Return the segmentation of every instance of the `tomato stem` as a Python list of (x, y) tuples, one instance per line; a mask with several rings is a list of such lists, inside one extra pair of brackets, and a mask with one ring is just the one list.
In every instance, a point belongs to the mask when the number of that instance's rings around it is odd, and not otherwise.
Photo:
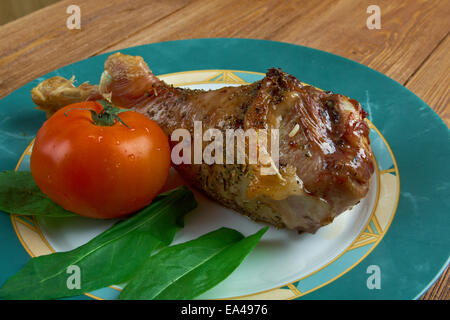
[(118, 121), (126, 127), (131, 128), (117, 115), (123, 112), (130, 111), (128, 110), (124, 110), (114, 106), (110, 103), (104, 100), (96, 101), (101, 104), (103, 108), (99, 113), (89, 108), (71, 108), (65, 111), (64, 116), (68, 116), (67, 112), (74, 110), (89, 110), (91, 113), (92, 119), (95, 125), (102, 126), (112, 126)]
[(97, 102), (103, 106), (103, 109), (97, 114), (95, 111), (91, 110), (92, 117), (95, 124), (101, 126), (110, 126), (114, 125), (116, 121), (118, 121), (128, 128), (130, 127), (125, 123), (124, 124), (123, 120), (117, 115), (123, 112), (130, 111), (128, 110), (124, 110), (114, 106), (107, 101), (101, 100)]

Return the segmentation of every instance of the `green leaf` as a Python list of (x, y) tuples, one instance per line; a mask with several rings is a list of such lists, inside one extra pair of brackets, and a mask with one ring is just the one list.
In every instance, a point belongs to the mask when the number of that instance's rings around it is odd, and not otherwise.
[(72, 217), (76, 214), (66, 210), (54, 202), (44, 194), (41, 191), (35, 182), (30, 172), (22, 171), (4, 171), (0, 173), (0, 210), (5, 212), (26, 215), (34, 215), (54, 217)]
[(135, 275), (120, 294), (119, 299), (174, 299), (178, 300), (185, 299), (192, 299), (212, 288), (229, 276), (252, 250), (268, 228), (266, 227), (245, 239), (239, 232), (232, 229), (222, 228), (202, 236), (194, 240), (166, 248), (151, 257)]
[[(197, 204), (192, 193), (185, 187), (181, 187), (160, 196), (149, 206), (133, 216), (116, 224), (87, 243), (71, 251), (55, 253), (48, 255), (33, 258), (15, 275), (10, 278), (0, 289), (0, 297), (7, 299), (48, 299), (74, 296), (110, 285), (125, 282), (142, 266), (154, 250), (171, 243), (176, 232), (181, 227), (184, 215), (195, 208)], [(68, 282), (73, 285), (77, 284), (73, 277), (76, 274), (68, 273), (73, 265), (80, 269), (80, 288), (69, 289)]]

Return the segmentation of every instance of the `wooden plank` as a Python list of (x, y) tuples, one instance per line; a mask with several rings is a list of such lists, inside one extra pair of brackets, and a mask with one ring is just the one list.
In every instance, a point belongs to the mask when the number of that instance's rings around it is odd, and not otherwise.
[(39, 0), (29, 1), (23, 2), (25, 1), (9, 0), (2, 0), (0, 3), (0, 25), (7, 23), (32, 12), (36, 10), (52, 4), (59, 0)]
[(447, 268), (443, 274), (436, 282), (420, 299), (423, 300), (450, 300), (450, 269), (448, 266)]
[(81, 7), (81, 30), (69, 30), (66, 25), (66, 21), (69, 16), (66, 12), (68, 6), (74, 3), (70, 0), (64, 0), (5, 25), (0, 28), (0, 89), (0, 97), (36, 78), (55, 69), (76, 61), (81, 60), (93, 55), (100, 50), (125, 38), (152, 24), (188, 4), (190, 0), (177, 0), (155, 1), (139, 0), (129, 1), (125, 0), (99, 1), (79, 0), (75, 3)]
[(437, 48), (433, 52), (430, 56), (421, 66), (407, 82), (405, 86), (415, 93), (434, 109), (434, 110), (450, 128), (450, 98), (449, 94), (450, 78), (450, 38), (448, 35)]
[[(127, 47), (163, 41), (196, 38), (223, 37), (236, 37), (266, 39), (268, 34), (272, 31), (280, 28), (298, 15), (300, 11), (307, 13), (317, 6), (315, 1), (294, 0), (281, 2), (277, 0), (230, 0), (226, 1), (220, 0), (210, 0), (208, 1), (196, 1), (191, 3), (183, 9), (143, 30), (102, 52), (122, 49)], [(321, 2), (323, 7), (332, 3), (334, 0), (326, 0)]]
[(376, 2), (381, 11), (381, 30), (369, 30), (366, 25), (366, 21), (369, 16), (366, 12), (368, 6), (374, 2), (370, 1), (352, 1), (336, 2), (332, 8), (308, 21), (297, 21), (272, 34), (272, 38), (292, 42), (300, 42), (305, 45), (329, 51), (359, 62), (377, 70), (403, 84), (435, 47), (445, 36), (450, 28), (450, 7), (447, 2), (438, 0), (430, 1), (397, 1), (385, 0)]
[(182, 10), (146, 28), (129, 38), (101, 52), (121, 49), (130, 46), (167, 40), (208, 37), (236, 37), (269, 39), (299, 44), (331, 52), (359, 62), (382, 72), (403, 84), (415, 71), (446, 34), (450, 27), (450, 8), (447, 1), (423, 1), (419, 0), (401, 1), (381, 0), (377, 2), (381, 10), (381, 30), (369, 30), (365, 24), (368, 17), (367, 8), (374, 1), (310, 1), (304, 0), (284, 1), (282, 7), (279, 1), (230, 1), (212, 0), (207, 2), (193, 2)]

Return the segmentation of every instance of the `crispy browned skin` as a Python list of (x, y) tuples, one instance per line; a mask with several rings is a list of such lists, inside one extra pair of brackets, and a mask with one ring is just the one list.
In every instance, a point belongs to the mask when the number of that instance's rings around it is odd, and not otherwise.
[[(227, 129), (279, 129), (279, 171), (277, 175), (265, 176), (260, 175), (258, 165), (196, 164), (175, 166), (182, 176), (213, 199), (256, 220), (267, 222), (276, 226), (314, 233), (318, 228), (331, 222), (336, 216), (354, 205), (367, 194), (374, 166), (368, 135), (369, 129), (364, 119), (366, 114), (358, 102), (341, 95), (323, 91), (312, 86), (304, 85), (294, 77), (276, 69), (270, 69), (265, 78), (253, 84), (237, 87), (227, 87), (211, 91), (191, 90), (172, 87), (155, 77), (141, 57), (128, 56), (117, 53), (107, 59), (98, 91), (118, 106), (133, 109), (146, 115), (157, 122), (169, 136), (177, 128), (187, 128), (193, 137), (193, 121), (202, 121), (203, 128), (217, 128), (223, 132)], [(91, 88), (78, 88), (84, 92), (82, 101), (98, 96), (98, 92)], [(46, 111), (44, 98), (35, 102)], [(56, 108), (52, 99), (52, 111)]]

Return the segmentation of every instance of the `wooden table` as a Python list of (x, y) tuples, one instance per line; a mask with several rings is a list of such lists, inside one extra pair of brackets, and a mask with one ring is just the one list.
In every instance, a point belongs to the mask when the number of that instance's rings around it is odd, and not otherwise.
[[(135, 0), (64, 0), (0, 27), (0, 98), (36, 78), (64, 65), (102, 53), (137, 45), (177, 39), (219, 37), (254, 38), (289, 42), (319, 49), (340, 55), (366, 65), (383, 73), (402, 84), (423, 99), (450, 126), (449, 82), (450, 66), (450, 39), (448, 35), (450, 28), (450, 0), (379, 0), (375, 1), (357, 0), (297, 0), (270, 1), (256, 0), (167, 0), (163, 1)], [(449, 268), (421, 299), (449, 299)], [(68, 5), (77, 4), (81, 10), (81, 30), (69, 30), (66, 25)], [(377, 4), (381, 10), (381, 29), (368, 30), (366, 22), (371, 13), (366, 13), (370, 4)]]

